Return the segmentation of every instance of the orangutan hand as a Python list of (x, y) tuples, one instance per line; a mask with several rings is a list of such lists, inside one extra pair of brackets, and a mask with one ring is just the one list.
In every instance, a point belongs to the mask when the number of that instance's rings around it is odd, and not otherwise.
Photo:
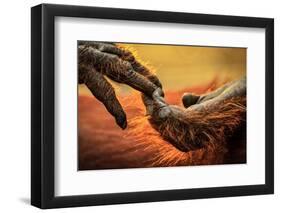
[(200, 96), (189, 94), (184, 94), (182, 100), (185, 108), (179, 106), (167, 104), (162, 95), (162, 90), (156, 89), (151, 98), (143, 94), (143, 101), (146, 107), (151, 125), (160, 133), (162, 137), (168, 141), (178, 149), (184, 152), (199, 149), (214, 143), (224, 143), (235, 131), (245, 121), (246, 113), (246, 78), (239, 79), (240, 80), (226, 84), (213, 92)]
[[(210, 110), (216, 108), (220, 104), (225, 101), (229, 99), (240, 97), (244, 97), (246, 94), (246, 79), (244, 76), (242, 79), (232, 82), (226, 84), (220, 87), (216, 90), (206, 94), (202, 95), (197, 95), (189, 93), (185, 93), (182, 97), (182, 102), (184, 107), (189, 111), (202, 111), (206, 109)], [(163, 93), (161, 89), (156, 89), (152, 95), (152, 98), (145, 96), (144, 101), (145, 105), (148, 110), (148, 114), (153, 115), (157, 118), (161, 119), (170, 116), (171, 111), (178, 111), (172, 108), (177, 107), (166, 103), (162, 94)]]
[(182, 97), (182, 102), (185, 108), (189, 108), (193, 110), (202, 110), (203, 108), (210, 107), (216, 107), (216, 105), (228, 99), (244, 96), (246, 95), (246, 77), (244, 77), (240, 79), (239, 80), (227, 83), (216, 90), (201, 96), (188, 93), (185, 93)]
[(119, 47), (112, 43), (91, 42), (83, 41), (79, 41), (78, 44), (79, 84), (84, 83), (95, 97), (104, 104), (109, 113), (114, 116), (117, 124), (123, 129), (125, 129), (127, 125), (126, 115), (122, 107), (117, 98), (114, 90), (110, 83), (106, 80), (105, 76), (116, 82), (126, 84), (139, 91), (151, 98), (154, 91), (158, 88), (162, 87), (160, 82), (156, 76), (154, 75), (147, 69), (139, 63), (136, 60), (132, 53)]

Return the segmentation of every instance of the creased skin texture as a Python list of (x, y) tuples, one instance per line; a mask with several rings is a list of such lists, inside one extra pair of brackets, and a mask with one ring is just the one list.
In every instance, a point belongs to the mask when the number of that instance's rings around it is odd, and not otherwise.
[[(226, 145), (228, 139), (232, 137), (246, 122), (246, 78), (244, 77), (237, 81), (227, 83), (216, 90), (208, 94), (197, 96), (193, 100), (195, 101), (194, 104), (185, 108), (179, 106), (169, 105), (166, 103), (162, 96), (161, 91), (155, 96), (150, 97), (144, 94), (142, 95), (142, 99), (147, 111), (149, 121), (152, 127), (159, 132), (162, 137), (182, 152), (185, 152), (217, 146), (223, 150)], [(124, 60), (128, 60), (136, 71), (140, 70), (143, 74), (156, 85), (163, 86), (158, 84), (158, 83), (147, 67), (141, 65), (132, 55), (129, 59), (123, 58)]]
[[(142, 92), (142, 96), (143, 102), (146, 107), (149, 121), (152, 127), (159, 132), (160, 136), (182, 152), (188, 152), (197, 150), (208, 149), (216, 147), (216, 150), (224, 150), (229, 138), (233, 136), (241, 126), (245, 125), (246, 111), (246, 94), (224, 93), (226, 96), (222, 99), (221, 92), (205, 95), (195, 98), (197, 102), (190, 106), (186, 109), (178, 106), (167, 105), (161, 96), (165, 95), (160, 92), (157, 97), (152, 97), (156, 89), (162, 86), (157, 77), (146, 67), (139, 63), (131, 52), (120, 48), (107, 49), (109, 53), (106, 54), (100, 51), (109, 47), (105, 46), (91, 46), (82, 43), (79, 47), (79, 83), (85, 83), (97, 99), (103, 102), (108, 111), (115, 117), (116, 121), (122, 128), (126, 128), (126, 115), (117, 99), (113, 89), (103, 76), (106, 75), (114, 81), (127, 84)], [(227, 86), (219, 90), (223, 91), (231, 87)], [(213, 101), (217, 99), (217, 103)]]
[(117, 124), (124, 130), (127, 126), (127, 120), (126, 115), (115, 93), (114, 89), (104, 76), (106, 76), (116, 82), (126, 84), (148, 96), (149, 98), (158, 87), (144, 76), (142, 72), (136, 72), (133, 68), (129, 61), (123, 60), (121, 56), (129, 60), (131, 56), (131, 54), (113, 44), (96, 42), (92, 42), (80, 41), (78, 44), (78, 69), (79, 75), (78, 80), (79, 84), (85, 84), (96, 98), (103, 103), (110, 114), (114, 116)]
[[(202, 148), (184, 152), (175, 147), (169, 140), (163, 138), (159, 132), (153, 128), (149, 120), (150, 115), (144, 116), (146, 110), (138, 93), (134, 93), (129, 96), (119, 98), (120, 102), (127, 113), (128, 122), (128, 126), (125, 130), (121, 130), (117, 127), (115, 127), (112, 119), (104, 109), (103, 105), (93, 98), (89, 96), (79, 96), (79, 170), (106, 169), (138, 168), (178, 166), (207, 165), (242, 163), (246, 163), (246, 128), (242, 125), (231, 134), (224, 143), (217, 143), (207, 145)], [(180, 91), (166, 91), (165, 98), (169, 103), (180, 105), (180, 98), (185, 91), (193, 91), (192, 87), (188, 87)], [(215, 87), (211, 83), (202, 85), (202, 89), (193, 88), (200, 94), (209, 91), (210, 87), (215, 88), (221, 84), (217, 83)]]
[[(79, 71), (79, 78), (81, 83), (84, 76), (87, 71), (83, 70), (84, 66), (90, 66), (95, 68), (95, 70), (117, 82), (126, 84), (143, 93), (149, 96), (151, 96), (154, 91), (157, 87), (152, 82), (148, 80), (142, 75), (136, 72), (128, 61), (123, 60), (117, 56), (109, 53), (105, 53), (100, 51), (96, 49), (91, 46), (85, 46), (81, 45), (79, 48), (79, 67), (82, 67)], [(81, 78), (80, 76), (80, 72), (81, 70)]]
[(192, 110), (182, 109), (175, 106), (168, 106), (172, 109), (172, 113), (168, 117), (161, 119), (154, 115), (150, 116), (149, 120), (153, 128), (154, 128), (160, 133), (162, 137), (168, 141), (180, 150), (185, 152), (202, 148), (221, 144), (222, 148), (228, 140), (245, 121), (246, 117), (246, 97), (237, 97), (235, 98), (227, 99), (219, 104), (214, 108), (207, 108), (203, 110)]
[[(167, 104), (163, 98), (158, 95), (153, 95), (152, 101), (148, 96), (143, 100), (149, 112), (150, 117), (149, 118), (151, 124), (163, 137), (169, 141), (180, 150), (186, 152), (192, 150), (199, 149), (207, 145), (218, 143), (225, 143), (229, 137), (233, 135), (237, 129), (244, 125), (246, 117), (246, 79), (243, 78), (237, 81), (229, 83), (208, 94), (200, 96), (194, 104), (185, 108)], [(185, 94), (182, 100), (185, 100)]]

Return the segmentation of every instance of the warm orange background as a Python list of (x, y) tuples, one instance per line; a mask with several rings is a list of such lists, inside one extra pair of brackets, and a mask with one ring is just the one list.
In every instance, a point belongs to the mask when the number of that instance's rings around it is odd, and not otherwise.
[[(127, 115), (128, 123), (127, 129), (122, 130), (117, 126), (113, 117), (108, 113), (103, 105), (93, 97), (87, 88), (83, 85), (79, 85), (79, 143), (79, 170), (123, 168), (133, 168), (157, 166), (176, 166), (191, 165), (214, 164), (209, 158), (204, 156), (212, 156), (212, 154), (202, 152), (195, 154), (191, 152), (187, 153), (182, 153), (166, 141), (163, 140), (147, 121), (139, 93), (124, 85), (117, 84), (112, 82), (116, 91), (119, 100)], [(163, 45), (129, 44), (118, 44), (130, 49), (137, 55), (138, 60), (152, 68), (161, 81), (164, 88), (165, 98), (168, 103), (173, 104), (181, 105), (181, 97), (184, 92), (192, 92), (200, 94), (214, 89), (225, 82), (240, 78), (246, 74), (246, 48), (225, 48)], [(137, 130), (132, 127), (132, 121), (137, 118), (140, 122)], [(141, 132), (142, 137), (135, 137)]]
[[(122, 43), (121, 46), (134, 50), (140, 60), (152, 67), (153, 67), (156, 73), (166, 90), (180, 90), (186, 87), (191, 87), (209, 83), (211, 81), (216, 77), (218, 82), (222, 82), (230, 80), (238, 79), (246, 73), (246, 48), (233, 48), (211, 47), (186, 46), (164, 45), (133, 44), (126, 44)], [(131, 89), (125, 86), (114, 84), (120, 95), (127, 94)], [(83, 86), (79, 86), (79, 94), (89, 94), (89, 91)]]

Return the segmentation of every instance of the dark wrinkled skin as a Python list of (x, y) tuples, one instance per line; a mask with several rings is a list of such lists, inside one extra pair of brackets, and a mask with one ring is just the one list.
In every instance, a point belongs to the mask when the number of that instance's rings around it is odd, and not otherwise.
[(246, 95), (246, 77), (242, 78), (242, 79), (228, 83), (224, 85), (216, 90), (207, 94), (199, 96), (191, 94), (183, 94), (182, 100), (183, 106), (187, 109), (183, 110), (181, 107), (173, 105), (168, 105), (165, 101), (162, 94), (162, 90), (156, 89), (152, 95), (152, 98), (147, 97), (143, 100), (147, 108), (149, 115), (153, 115), (155, 118), (153, 119), (162, 119), (166, 118), (170, 116), (180, 117), (183, 112), (195, 110), (193, 111), (201, 111), (207, 108), (215, 108), (219, 104), (228, 99), (236, 97), (242, 97)]
[[(189, 130), (196, 128), (196, 126), (202, 127), (201, 120), (192, 120), (193, 123), (189, 123), (188, 116), (193, 117), (194, 114), (214, 113), (214, 115), (221, 112), (222, 108), (218, 109), (225, 102), (232, 99), (239, 98), (243, 99), (246, 95), (246, 79), (245, 77), (239, 80), (232, 82), (226, 84), (214, 91), (204, 95), (184, 94), (182, 98), (183, 107), (174, 105), (170, 105), (165, 102), (164, 95), (161, 84), (158, 83), (159, 79), (144, 74), (150, 81), (159, 86), (152, 94), (152, 97), (142, 93), (142, 99), (147, 111), (147, 115), (152, 126), (155, 129), (160, 133), (160, 135), (181, 151), (185, 152), (202, 148), (208, 144), (208, 137), (216, 138), (219, 135), (212, 135), (216, 134), (213, 125), (226, 131), (220, 136), (224, 137), (229, 136), (229, 131), (231, 131), (232, 127), (225, 124), (223, 120), (217, 120), (215, 124), (209, 119), (208, 124), (204, 123), (205, 127), (201, 129), (197, 139), (192, 139), (188, 137), (192, 136), (188, 134)], [(240, 113), (237, 114), (243, 121), (245, 116), (245, 105), (235, 104), (235, 108), (242, 108)], [(139, 64), (135, 66), (136, 63), (131, 63), (133, 68), (137, 70), (148, 69)], [(187, 133), (184, 139), (180, 139), (175, 136), (179, 135), (178, 131), (186, 131)], [(204, 140), (206, 131), (210, 133), (206, 140)], [(232, 120), (232, 116), (228, 119)], [(219, 143), (223, 141), (218, 141)], [(183, 140), (185, 141), (178, 141)]]
[[(179, 150), (185, 152), (202, 148), (208, 144), (208, 140), (202, 139), (190, 139), (191, 136), (188, 131), (197, 127), (196, 126), (200, 127), (200, 119), (189, 121), (194, 114), (215, 113), (219, 112), (218, 109), (226, 101), (234, 98), (245, 97), (246, 93), (246, 78), (241, 79), (227, 84), (210, 93), (200, 96), (189, 94), (183, 94), (182, 101), (185, 108), (179, 106), (167, 104), (162, 96), (162, 90), (156, 89), (151, 98), (144, 95), (143, 100), (147, 110), (147, 114), (150, 116), (149, 120), (153, 127), (166, 139)], [(216, 120), (214, 124), (210, 119), (209, 124), (197, 132), (199, 138), (204, 136), (203, 132), (214, 132), (209, 137), (215, 137), (215, 132), (211, 125), (216, 125), (220, 128), (222, 128), (226, 131), (223, 135), (229, 135), (227, 131), (232, 128), (223, 122), (224, 121)], [(244, 106), (235, 105), (235, 107), (242, 107), (241, 114), (238, 115), (244, 119)], [(177, 133), (179, 131), (186, 132), (184, 139), (181, 134)]]
[[(210, 93), (200, 96), (192, 94), (184, 94), (182, 99), (183, 107), (167, 104), (164, 99), (164, 94), (162, 90), (162, 86), (158, 78), (153, 74), (144, 66), (138, 62), (130, 52), (119, 47), (114, 44), (108, 43), (90, 42), (80, 41), (78, 46), (79, 68), (79, 83), (84, 83), (90, 90), (95, 97), (104, 104), (107, 109), (115, 118), (118, 125), (123, 129), (127, 127), (126, 115), (116, 96), (114, 89), (105, 78), (104, 75), (114, 81), (128, 85), (142, 93), (142, 98), (152, 125), (160, 134), (162, 130), (157, 127), (168, 120), (181, 125), (181, 123), (184, 119), (188, 119), (187, 115), (203, 111), (207, 109), (215, 112), (217, 107), (226, 100), (236, 97), (245, 97), (246, 93), (246, 77), (234, 82), (227, 84)], [(177, 148), (184, 152), (201, 148), (205, 145), (203, 143), (192, 144), (192, 140), (186, 137), (184, 143), (178, 141), (172, 137), (166, 138)], [(172, 128), (170, 133), (176, 133), (180, 129)], [(208, 131), (209, 126), (206, 126), (204, 131)], [(195, 126), (201, 122), (196, 121)], [(225, 125), (223, 122), (219, 125)], [(190, 128), (188, 126), (183, 128)], [(228, 129), (226, 127), (222, 129)], [(176, 134), (170, 134), (175, 136)]]
[[(96, 98), (104, 104), (109, 113), (114, 116), (117, 124), (123, 129), (125, 129), (127, 125), (126, 115), (122, 107), (117, 98), (114, 90), (110, 83), (106, 80), (105, 76), (116, 82), (126, 84), (139, 91), (151, 98), (154, 91), (161, 85), (157, 77), (149, 72), (146, 68), (143, 67), (136, 61), (131, 53), (118, 47), (114, 44), (108, 43), (95, 42), (79, 41), (78, 46), (78, 54), (79, 84), (85, 84)], [(147, 78), (148, 77), (153, 79), (154, 83)]]

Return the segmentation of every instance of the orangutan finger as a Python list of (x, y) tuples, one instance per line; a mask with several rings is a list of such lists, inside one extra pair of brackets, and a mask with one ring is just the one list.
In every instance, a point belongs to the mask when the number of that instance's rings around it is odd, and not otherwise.
[(114, 44), (108, 43), (102, 43), (99, 48), (100, 51), (103, 52), (118, 55), (116, 56), (123, 57), (121, 56), (126, 55), (129, 53), (123, 49), (122, 49), (118, 47)]
[(152, 73), (144, 66), (137, 61), (134, 56), (131, 52), (119, 46), (117, 46), (113, 43), (107, 42), (85, 41), (79, 41), (77, 45), (82, 46), (91, 47), (105, 53), (107, 53), (115, 55), (126, 61), (130, 62), (131, 64), (135, 70), (137, 72), (144, 76), (149, 78), (153, 83), (162, 88), (162, 86), (157, 76)]
[(222, 94), (225, 90), (225, 89), (229, 87), (230, 83), (228, 83), (224, 85), (215, 90), (204, 95), (201, 95), (197, 102), (197, 104), (199, 104), (212, 99), (217, 97)]
[(113, 43), (108, 42), (104, 42), (88, 41), (79, 41), (78, 45), (81, 45), (90, 46), (102, 52), (116, 55), (120, 57), (123, 55), (127, 54), (127, 51), (124, 50), (118, 47)]
[(113, 54), (104, 53), (100, 51), (92, 46), (80, 45), (78, 49), (79, 59), (79, 64), (82, 64), (90, 66), (97, 68), (95, 69), (105, 66), (106, 64), (110, 64), (113, 63), (118, 60), (118, 56), (117, 56)]
[(151, 98), (145, 95), (142, 95), (142, 99), (146, 107), (147, 115), (153, 116), (156, 119), (165, 119), (170, 116), (171, 111), (168, 104), (165, 101), (162, 94), (163, 92), (161, 88), (157, 88), (153, 93)]
[(182, 97), (182, 102), (185, 108), (187, 108), (191, 106), (192, 105), (196, 104), (198, 100), (200, 97), (200, 96), (188, 93), (184, 93), (184, 95)]
[(117, 82), (126, 84), (139, 91), (142, 92), (151, 97), (153, 92), (158, 87), (146, 78), (138, 73), (134, 71), (130, 63), (121, 59), (117, 56), (112, 54), (102, 52), (90, 46), (88, 47), (81, 45), (79, 48), (79, 66), (87, 65), (92, 67), (99, 72), (106, 75), (113, 80)]
[(114, 116), (117, 124), (123, 129), (125, 129), (127, 125), (126, 115), (122, 107), (117, 98), (114, 90), (110, 83), (104, 78), (102, 74), (98, 72), (93, 69), (89, 70), (85, 76), (84, 81), (84, 82), (91, 92), (97, 99), (103, 103), (109, 113)]
[(107, 43), (103, 43), (100, 47), (99, 49), (100, 51), (108, 53), (117, 55), (118, 56), (123, 60), (129, 62), (135, 71), (140, 74), (147, 78), (158, 87), (162, 88), (162, 83), (161, 85), (160, 81), (156, 75), (155, 75), (148, 69), (136, 60), (133, 54), (133, 53), (126, 49), (121, 47), (114, 44)]
[(128, 61), (136, 72), (142, 75), (148, 79), (154, 84), (158, 87), (162, 88), (162, 85), (160, 81), (156, 75), (154, 74), (147, 68), (137, 61), (133, 55), (132, 56), (132, 53), (130, 57), (126, 56), (121, 56), (122, 59)]
[(242, 97), (246, 95), (246, 77), (242, 78), (242, 79), (228, 83), (222, 86), (216, 90), (212, 92), (202, 96), (201, 95), (197, 102), (188, 108), (188, 109), (193, 110), (200, 111), (198, 110), (203, 110), (206, 108), (215, 108), (220, 104), (223, 102), (233, 98)]
[(126, 84), (139, 91), (151, 97), (153, 92), (158, 88), (158, 87), (146, 78), (136, 72), (131, 68), (126, 69), (120, 72), (119, 68), (117, 68), (118, 64), (115, 68), (117, 69), (108, 69), (106, 75), (111, 79), (117, 82)]

